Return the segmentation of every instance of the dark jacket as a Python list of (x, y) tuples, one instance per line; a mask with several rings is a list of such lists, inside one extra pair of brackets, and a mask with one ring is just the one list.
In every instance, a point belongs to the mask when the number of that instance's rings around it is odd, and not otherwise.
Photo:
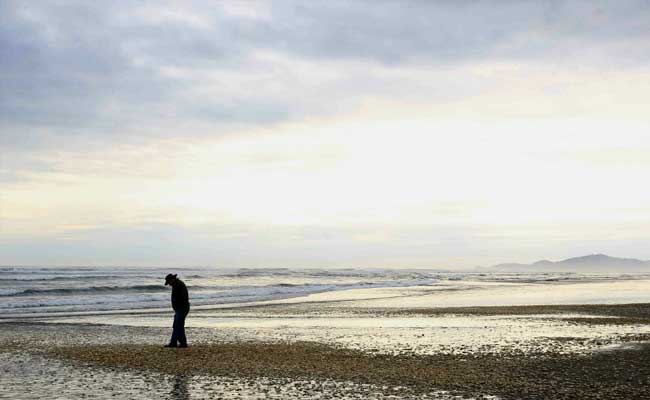
[(171, 299), (172, 307), (174, 311), (185, 310), (189, 310), (189, 305), (190, 307), (188, 292), (186, 285), (180, 279), (176, 279), (172, 285)]

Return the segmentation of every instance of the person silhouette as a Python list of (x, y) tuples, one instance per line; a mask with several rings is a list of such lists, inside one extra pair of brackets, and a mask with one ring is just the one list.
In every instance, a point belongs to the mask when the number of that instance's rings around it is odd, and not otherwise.
[(187, 288), (185, 284), (182, 280), (178, 279), (176, 274), (169, 273), (165, 278), (165, 285), (172, 285), (171, 299), (172, 307), (174, 311), (173, 330), (170, 343), (163, 347), (187, 347), (187, 339), (185, 333), (185, 320), (190, 310), (189, 296)]

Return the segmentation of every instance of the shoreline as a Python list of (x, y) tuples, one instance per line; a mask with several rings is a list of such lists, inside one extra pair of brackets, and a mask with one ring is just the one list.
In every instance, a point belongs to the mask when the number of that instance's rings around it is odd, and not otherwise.
[[(476, 306), (521, 306), (545, 304), (549, 301), (559, 305), (596, 304), (650, 303), (650, 279), (644, 276), (631, 279), (616, 279), (594, 280), (586, 279), (554, 281), (539, 280), (528, 282), (518, 280), (514, 282), (499, 280), (480, 279), (472, 280), (441, 280), (431, 285), (388, 286), (341, 288), (306, 294), (294, 293), (287, 297), (265, 300), (235, 301), (218, 302), (214, 304), (200, 296), (192, 307), (193, 312), (202, 312), (255, 309), (293, 306), (354, 309), (359, 308), (425, 309), (432, 308), (468, 308)], [(9, 307), (11, 311), (0, 314), (0, 321), (24, 319), (100, 317), (117, 316), (162, 315), (169, 313), (167, 298), (161, 303), (152, 303), (136, 300), (136, 304), (123, 303), (118, 307), (115, 302), (111, 307), (92, 305), (86, 310), (79, 304), (73, 304), (69, 310), (65, 304), (56, 304), (56, 297), (42, 299), (52, 307), (40, 308), (31, 303), (35, 299), (19, 297), (14, 298), (28, 303)], [(109, 303), (112, 299), (102, 298)]]

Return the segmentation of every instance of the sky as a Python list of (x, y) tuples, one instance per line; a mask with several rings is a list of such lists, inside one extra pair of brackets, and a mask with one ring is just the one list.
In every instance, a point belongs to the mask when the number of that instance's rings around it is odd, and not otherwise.
[(0, 1), (0, 265), (121, 265), (144, 266), (465, 268), (502, 262), (528, 262), (596, 253), (650, 259), (650, 1), (284, 1), (124, 1), (114, 2)]

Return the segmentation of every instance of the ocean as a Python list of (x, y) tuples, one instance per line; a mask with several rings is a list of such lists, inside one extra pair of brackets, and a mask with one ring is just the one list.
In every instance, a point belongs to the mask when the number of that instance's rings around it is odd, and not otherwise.
[(354, 289), (404, 288), (427, 287), (431, 290), (442, 290), (457, 289), (471, 290), (486, 289), (481, 284), (495, 283), (528, 285), (532, 283), (549, 284), (568, 282), (582, 282), (604, 280), (626, 280), (647, 277), (643, 275), (550, 273), (529, 274), (467, 273), (425, 270), (375, 269), (295, 269), (285, 268), (235, 269), (198, 267), (177, 269), (120, 267), (0, 267), (0, 315), (5, 318), (35, 315), (62, 315), (79, 313), (119, 311), (149, 309), (169, 309), (169, 287), (164, 286), (164, 276), (170, 272), (176, 273), (188, 285), (192, 306), (243, 305), (264, 302), (299, 298), (320, 293), (348, 291)]
[(192, 305), (241, 304), (298, 297), (316, 293), (361, 288), (393, 287), (436, 284), (442, 277), (439, 273), (407, 271), (369, 271), (346, 269), (338, 270), (242, 269), (187, 268), (173, 270), (152, 268), (105, 267), (1, 267), (0, 272), (0, 314), (7, 315), (123, 310), (131, 310), (169, 307), (169, 288), (164, 286), (164, 276), (170, 272), (177, 273), (190, 289)]

